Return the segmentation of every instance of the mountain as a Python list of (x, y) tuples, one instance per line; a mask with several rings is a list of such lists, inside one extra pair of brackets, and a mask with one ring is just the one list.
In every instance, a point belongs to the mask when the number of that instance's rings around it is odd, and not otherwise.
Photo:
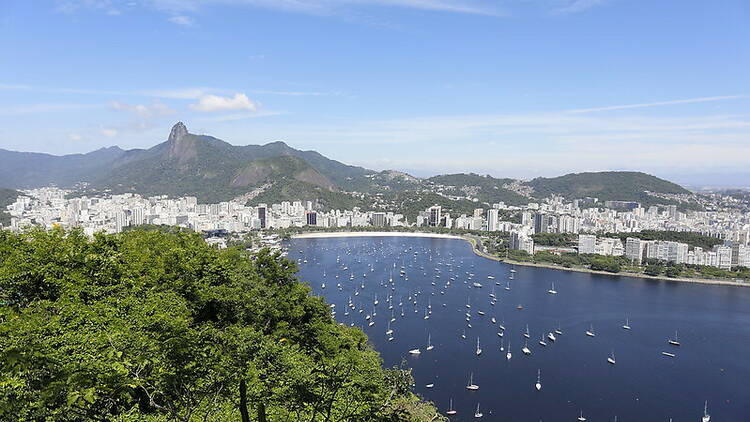
[(20, 152), (0, 149), (0, 183), (4, 186), (19, 189), (24, 189), (55, 184), (59, 186), (71, 186), (93, 175), (103, 173), (115, 161), (123, 156), (126, 152), (116, 147), (103, 148), (86, 154), (75, 154), (60, 156), (42, 153)]
[[(273, 203), (286, 200), (315, 200), (323, 209), (377, 206), (395, 212), (422, 207), (426, 202), (439, 203), (457, 213), (499, 202), (511, 205), (520, 205), (556, 194), (571, 199), (593, 196), (603, 200), (624, 200), (637, 201), (647, 205), (681, 203), (671, 196), (691, 193), (678, 185), (644, 173), (624, 172), (575, 173), (553, 178), (539, 178), (526, 182), (471, 173), (448, 174), (422, 179), (394, 170), (374, 171), (329, 159), (317, 152), (297, 150), (279, 141), (261, 145), (235, 146), (215, 137), (190, 133), (182, 122), (177, 122), (165, 141), (147, 149), (124, 150), (117, 147), (104, 148), (90, 153), (60, 156), (0, 150), (0, 185), (16, 189), (32, 188), (52, 184), (69, 188), (85, 181), (88, 187), (78, 193), (108, 192), (113, 193), (135, 192), (143, 195), (196, 196), (201, 203), (213, 203), (240, 197), (252, 203)], [(657, 192), (661, 197), (650, 195), (645, 191)]]
[(596, 172), (574, 173), (552, 178), (536, 178), (524, 184), (534, 189), (532, 195), (536, 198), (543, 198), (552, 195), (559, 195), (567, 199), (572, 199), (588, 197), (595, 197), (602, 201), (613, 200), (636, 201), (646, 205), (674, 203), (671, 201), (649, 195), (645, 191), (663, 194), (675, 195), (684, 194), (688, 195), (692, 192), (676, 184), (645, 173), (637, 172), (613, 171), (609, 172)]
[(446, 194), (457, 196), (470, 196), (479, 200), (479, 201), (491, 204), (493, 203), (504, 202), (509, 205), (520, 205), (529, 203), (529, 199), (506, 187), (506, 186), (517, 181), (513, 179), (503, 178), (495, 178), (488, 175), (480, 175), (472, 173), (461, 173), (457, 174), (452, 174), (435, 176), (425, 180), (429, 183), (440, 186), (447, 187)]
[(6, 211), (6, 207), (15, 201), (15, 200), (20, 194), (20, 192), (10, 189), (4, 188), (0, 188), (0, 225), (7, 225), (10, 221), (10, 215)]

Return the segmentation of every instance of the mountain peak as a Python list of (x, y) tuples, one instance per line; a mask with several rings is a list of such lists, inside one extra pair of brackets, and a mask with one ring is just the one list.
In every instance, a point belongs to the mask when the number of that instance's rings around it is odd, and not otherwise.
[(183, 122), (179, 121), (172, 128), (168, 140), (170, 142), (177, 142), (179, 141), (188, 134), (188, 130)]

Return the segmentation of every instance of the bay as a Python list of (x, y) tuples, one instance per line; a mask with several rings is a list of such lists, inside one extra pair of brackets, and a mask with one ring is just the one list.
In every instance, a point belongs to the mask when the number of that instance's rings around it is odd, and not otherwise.
[[(746, 421), (750, 416), (750, 288), (691, 284), (508, 265), (476, 256), (467, 242), (451, 239), (392, 237), (354, 237), (350, 238), (291, 239), (289, 257), (299, 262), (299, 277), (333, 305), (337, 321), (362, 328), (388, 367), (403, 366), (413, 369), (416, 392), (436, 404), (444, 415), (451, 399), (456, 412), (451, 421), (473, 421), (477, 403), (486, 421), (576, 421), (582, 411), (588, 421), (641, 421), (700, 421), (707, 400), (712, 421)], [(465, 389), (472, 374), (477, 391)], [(558, 329), (562, 332), (553, 342), (546, 336)], [(667, 340), (676, 336), (681, 346), (669, 345)], [(393, 341), (386, 334), (390, 318)], [(509, 345), (513, 355), (509, 361), (505, 356)], [(540, 373), (541, 391), (534, 388)], [(622, 329), (627, 316), (631, 330)], [(483, 353), (476, 354), (477, 338)], [(428, 335), (434, 349), (427, 351)], [(526, 343), (531, 355), (521, 353)], [(614, 353), (616, 365), (606, 360)], [(529, 326), (529, 340), (522, 335)], [(557, 294), (549, 294), (553, 282)], [(419, 356), (408, 352), (420, 348)], [(674, 357), (663, 356), (662, 352), (674, 353)], [(593, 327), (594, 337), (585, 335)], [(493, 288), (496, 302), (491, 304)]]

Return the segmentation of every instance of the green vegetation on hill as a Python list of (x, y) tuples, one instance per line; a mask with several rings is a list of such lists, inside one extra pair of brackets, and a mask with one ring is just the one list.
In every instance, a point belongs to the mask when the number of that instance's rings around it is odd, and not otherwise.
[(636, 201), (646, 206), (658, 204), (673, 204), (680, 205), (683, 209), (691, 205), (654, 197), (645, 193), (647, 191), (668, 194), (690, 194), (688, 190), (674, 183), (640, 172), (618, 172), (575, 173), (553, 178), (537, 178), (525, 183), (534, 189), (534, 197), (543, 198), (554, 194), (562, 196), (569, 200), (587, 197), (597, 197), (601, 201), (613, 200)]
[(196, 233), (135, 230), (115, 235), (99, 234), (92, 241), (77, 231), (37, 230), (22, 234), (0, 231), (0, 402), (0, 420), (99, 421), (394, 421), (431, 421), (436, 414), (435, 408), (418, 400), (410, 390), (413, 380), (408, 370), (383, 370), (380, 359), (361, 330), (336, 324), (322, 299), (310, 296), (309, 288), (295, 279), (295, 264), (265, 250), (254, 256), (233, 248), (221, 251), (206, 245)]
[(455, 194), (462, 195), (467, 194), (460, 188), (469, 187), (478, 187), (476, 195), (480, 202), (491, 204), (500, 202), (504, 202), (509, 205), (522, 205), (530, 202), (529, 198), (520, 195), (513, 191), (503, 188), (503, 185), (513, 182), (513, 179), (500, 179), (489, 176), (485, 176), (472, 173), (461, 173), (457, 174), (441, 175), (428, 178), (427, 182), (441, 185), (454, 186), (458, 189)]
[(10, 215), (6, 211), (6, 207), (14, 202), (20, 194), (20, 192), (10, 189), (0, 188), (0, 224), (4, 225), (8, 225), (10, 222)]
[(331, 191), (318, 186), (296, 180), (282, 180), (276, 181), (265, 191), (248, 202), (249, 205), (256, 205), (260, 203), (272, 204), (284, 201), (313, 201), (321, 210), (344, 209), (351, 209), (354, 207), (365, 207), (367, 203), (360, 199), (347, 193)]
[(397, 208), (388, 210), (401, 213), (408, 218), (410, 223), (414, 222), (418, 214), (428, 208), (434, 205), (438, 205), (442, 207), (442, 213), (450, 213), (453, 218), (460, 216), (462, 214), (472, 215), (474, 209), (481, 205), (471, 201), (465, 200), (454, 201), (440, 195), (428, 192), (417, 192), (410, 191), (400, 193), (394, 196), (394, 201)]
[(706, 250), (713, 248), (713, 246), (722, 244), (724, 240), (714, 237), (708, 236), (693, 232), (663, 231), (646, 230), (636, 233), (610, 233), (603, 236), (608, 237), (620, 238), (624, 242), (628, 237), (639, 238), (645, 240), (654, 240), (671, 241), (685, 243), (693, 247), (700, 247)]

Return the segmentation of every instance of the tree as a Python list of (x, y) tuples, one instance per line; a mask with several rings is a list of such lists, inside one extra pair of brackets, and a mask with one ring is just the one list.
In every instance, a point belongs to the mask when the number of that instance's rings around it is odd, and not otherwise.
[(434, 407), (420, 402), (410, 391), (397, 387), (360, 330), (335, 324), (323, 300), (310, 296), (308, 288), (296, 280), (296, 264), (266, 250), (252, 256), (239, 249), (217, 250), (210, 247), (195, 233), (136, 230), (116, 235), (96, 235), (91, 241), (79, 231), (57, 231), (34, 230), (20, 235), (0, 230), (0, 420), (111, 421), (190, 421), (357, 420), (420, 421), (418, 412)]
[(657, 276), (661, 274), (663, 270), (663, 267), (659, 265), (653, 264), (649, 264), (651, 265), (647, 265), (644, 271), (645, 274), (652, 276)]

